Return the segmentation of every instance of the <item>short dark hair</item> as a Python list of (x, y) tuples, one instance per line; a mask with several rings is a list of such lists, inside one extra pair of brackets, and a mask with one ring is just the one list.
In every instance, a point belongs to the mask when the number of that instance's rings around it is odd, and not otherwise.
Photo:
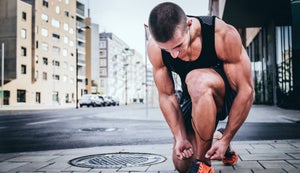
[(183, 26), (182, 30), (184, 31), (186, 24), (187, 17), (182, 8), (180, 7), (176, 4), (169, 2), (165, 2), (160, 4), (159, 4), (155, 7), (154, 7), (150, 13), (148, 21), (149, 27), (150, 32), (152, 36), (156, 41), (164, 43), (172, 39), (177, 28), (181, 25)]

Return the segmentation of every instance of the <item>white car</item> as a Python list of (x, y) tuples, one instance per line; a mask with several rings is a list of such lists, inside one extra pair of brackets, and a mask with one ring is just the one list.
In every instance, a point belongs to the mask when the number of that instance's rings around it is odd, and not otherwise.
[(103, 104), (103, 100), (100, 99), (97, 95), (93, 94), (86, 94), (82, 96), (79, 101), (79, 106), (81, 107), (86, 106), (88, 107), (93, 106), (91, 107), (102, 106)]

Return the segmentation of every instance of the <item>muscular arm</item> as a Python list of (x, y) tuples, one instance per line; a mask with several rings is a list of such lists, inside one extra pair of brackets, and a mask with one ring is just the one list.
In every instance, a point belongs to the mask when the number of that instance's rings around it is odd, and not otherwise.
[(153, 73), (154, 81), (156, 85), (158, 91), (159, 103), (161, 110), (174, 136), (175, 140), (185, 139), (186, 137), (186, 132), (185, 132), (182, 118), (181, 113), (180, 107), (174, 92), (174, 84), (171, 77), (169, 72), (166, 66), (163, 64), (161, 54), (161, 50), (156, 46), (154, 42), (149, 42), (148, 47), (148, 54), (151, 64), (152, 62), (153, 68)]
[(153, 66), (153, 75), (156, 86), (158, 91), (159, 103), (162, 112), (169, 126), (174, 137), (175, 143), (174, 149), (178, 158), (180, 159), (189, 158), (193, 153), (190, 142), (187, 141), (187, 136), (184, 125), (181, 110), (176, 96), (174, 92), (174, 84), (170, 73), (167, 68), (162, 61), (161, 49), (157, 47), (153, 40), (148, 42), (148, 55), (149, 59)]
[[(251, 73), (251, 67), (250, 60), (242, 44), (239, 33), (231, 26), (217, 19), (216, 24), (216, 51), (218, 56), (224, 63), (224, 70), (225, 72), (231, 87), (238, 93), (232, 105), (231, 109), (229, 113), (228, 121), (222, 138), (219, 143), (221, 143), (228, 146), (229, 142), (231, 141), (238, 130), (247, 118), (249, 112), (254, 99), (254, 90), (253, 81)], [(209, 151), (209, 152), (213, 153), (213, 151)], [(213, 159), (219, 159), (217, 158), (212, 158)]]

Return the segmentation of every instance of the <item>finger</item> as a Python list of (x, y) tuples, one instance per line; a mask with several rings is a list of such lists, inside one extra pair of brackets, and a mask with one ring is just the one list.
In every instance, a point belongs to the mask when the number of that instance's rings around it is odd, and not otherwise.
[(188, 158), (191, 157), (191, 151), (190, 153), (189, 149), (185, 150), (184, 149), (183, 154), (184, 158)]
[(223, 156), (219, 154), (215, 154), (211, 156), (210, 159), (213, 160), (222, 160)]
[(177, 155), (176, 156), (178, 160), (182, 160), (182, 158), (179, 154)]
[(216, 150), (210, 157), (211, 160), (222, 160), (223, 156), (224, 158), (224, 153), (223, 155), (220, 151)]
[(193, 155), (193, 151), (191, 147), (190, 149), (186, 149), (188, 150), (186, 151), (188, 155), (188, 159), (189, 158)]
[(176, 153), (177, 159), (182, 160), (183, 160), (184, 157), (182, 153), (178, 153), (177, 155)]
[(207, 158), (211, 158), (215, 152), (216, 150), (213, 148), (212, 148), (208, 150), (205, 156)]

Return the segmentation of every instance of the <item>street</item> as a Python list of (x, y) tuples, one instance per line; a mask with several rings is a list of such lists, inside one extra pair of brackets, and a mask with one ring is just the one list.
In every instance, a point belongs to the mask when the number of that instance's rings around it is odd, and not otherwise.
[[(81, 148), (99, 146), (131, 145), (160, 144), (168, 144), (172, 143), (172, 138), (171, 133), (158, 108), (151, 109), (148, 116), (145, 112), (145, 106), (141, 105), (130, 105), (128, 106), (108, 107), (92, 108), (47, 110), (25, 111), (0, 112), (0, 153), (4, 153), (47, 150), (62, 149)], [(269, 140), (292, 139), (300, 139), (299, 131), (300, 127), (298, 122), (272, 122), (246, 122), (235, 136), (234, 140), (240, 141), (251, 140)], [(226, 122), (220, 122), (218, 126), (224, 127)]]

